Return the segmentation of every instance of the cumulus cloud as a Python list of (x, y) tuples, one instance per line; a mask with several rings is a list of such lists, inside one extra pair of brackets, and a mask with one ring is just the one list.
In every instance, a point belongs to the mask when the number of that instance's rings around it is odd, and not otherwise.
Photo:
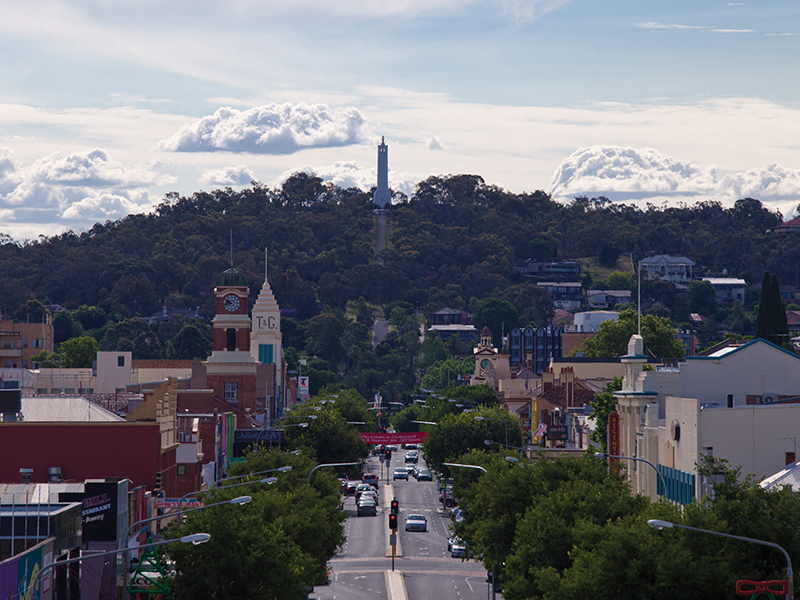
[(563, 161), (554, 174), (550, 186), (551, 193), (556, 196), (569, 196), (577, 194), (615, 192), (625, 195), (644, 197), (669, 195), (704, 194), (714, 190), (715, 174), (713, 169), (703, 170), (689, 162), (677, 160), (648, 148), (642, 149), (614, 146), (595, 146), (579, 149)]
[(218, 169), (206, 170), (200, 177), (200, 183), (208, 185), (219, 186), (240, 186), (247, 185), (256, 178), (247, 166), (243, 165), (239, 165)]
[(117, 219), (130, 214), (151, 210), (159, 200), (149, 194), (148, 187), (175, 182), (174, 178), (162, 174), (148, 167), (127, 165), (111, 159), (105, 151), (95, 148), (63, 156), (57, 153), (36, 160), (28, 166), (23, 166), (14, 160), (11, 152), (0, 148), (0, 222), (13, 221), (19, 225), (13, 228), (6, 225), (2, 229), (18, 231), (20, 226), (30, 228), (32, 223), (51, 224), (59, 221), (63, 226), (74, 227), (89, 226), (98, 220)]
[(671, 157), (649, 148), (642, 149), (614, 146), (594, 146), (577, 150), (556, 169), (550, 184), (550, 192), (554, 197), (567, 198), (579, 195), (601, 195), (620, 200), (656, 198), (686, 200), (706, 198), (728, 201), (744, 197), (753, 197), (766, 202), (776, 202), (800, 197), (800, 170), (788, 169), (776, 164), (729, 175), (719, 178), (717, 168), (713, 166), (702, 168), (690, 162)]
[(261, 154), (289, 154), (308, 148), (347, 146), (366, 140), (366, 120), (355, 107), (332, 108), (323, 104), (272, 104), (242, 111), (231, 108), (220, 108), (213, 115), (207, 116), (192, 124), (185, 125), (175, 134), (159, 143), (159, 149), (174, 152), (209, 152), (222, 151)]

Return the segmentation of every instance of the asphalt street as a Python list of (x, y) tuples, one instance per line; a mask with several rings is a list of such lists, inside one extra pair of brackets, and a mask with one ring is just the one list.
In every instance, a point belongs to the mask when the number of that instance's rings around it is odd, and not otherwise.
[[(394, 454), (388, 470), (374, 456), (368, 460), (367, 471), (380, 475), (379, 498), (380, 504), (377, 516), (357, 516), (355, 502), (352, 496), (344, 497), (344, 507), (348, 514), (345, 529), (347, 540), (339, 554), (329, 562), (332, 569), (331, 584), (316, 587), (310, 597), (319, 600), (355, 600), (381, 598), (390, 600), (485, 600), (490, 597), (486, 571), (479, 562), (452, 557), (446, 546), (451, 518), (438, 501), (435, 482), (418, 482), (414, 479), (392, 481), (392, 470), (404, 464), (405, 451), (401, 449)], [(392, 561), (388, 525), (389, 502), (395, 497), (400, 505), (397, 554), (394, 560), (394, 575), (392, 575)], [(405, 532), (404, 527), (406, 516), (411, 513), (425, 514), (427, 521), (427, 532)]]

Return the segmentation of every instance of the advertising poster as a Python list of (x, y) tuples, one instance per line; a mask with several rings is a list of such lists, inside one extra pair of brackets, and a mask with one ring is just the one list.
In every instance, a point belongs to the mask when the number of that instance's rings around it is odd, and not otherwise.
[(301, 400), (306, 400), (310, 399), (309, 384), (309, 376), (300, 376), (299, 379), (298, 391), (298, 395)]

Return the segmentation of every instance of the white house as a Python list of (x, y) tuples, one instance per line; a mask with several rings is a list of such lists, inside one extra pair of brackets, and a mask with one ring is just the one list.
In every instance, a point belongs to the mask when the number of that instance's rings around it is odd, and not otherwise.
[(612, 311), (587, 311), (574, 314), (572, 331), (579, 332), (596, 332), (600, 330), (600, 324), (605, 321), (616, 321), (619, 317), (619, 313)]
[(687, 283), (691, 281), (692, 277), (692, 269), (695, 263), (686, 257), (674, 257), (666, 255), (655, 255), (641, 260), (639, 264), (641, 269), (645, 272), (652, 278), (658, 278), (669, 281), (673, 283)]

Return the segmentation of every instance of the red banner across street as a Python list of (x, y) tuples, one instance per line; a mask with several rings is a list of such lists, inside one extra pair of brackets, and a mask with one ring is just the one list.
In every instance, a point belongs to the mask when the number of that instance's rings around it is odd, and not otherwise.
[(397, 444), (422, 443), (429, 434), (426, 432), (411, 432), (407, 433), (361, 433), (361, 438), (368, 444)]

